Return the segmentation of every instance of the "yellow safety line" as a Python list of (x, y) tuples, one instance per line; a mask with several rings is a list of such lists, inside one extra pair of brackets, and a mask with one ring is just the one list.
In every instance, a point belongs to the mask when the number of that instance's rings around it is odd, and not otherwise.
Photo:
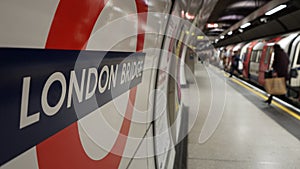
[[(295, 118), (299, 120), (300, 120), (300, 116), (284, 106), (277, 102), (273, 100), (274, 101), (272, 101), (275, 106), (279, 108), (285, 112), (289, 114)], [(241, 82), (237, 80), (232, 78), (231, 80), (237, 84), (238, 84), (243, 87), (247, 89), (253, 93), (259, 96), (264, 99), (267, 99), (267, 96), (266, 96), (261, 93), (260, 93), (246, 85)], [(225, 76), (229, 77), (226, 75), (225, 75)]]

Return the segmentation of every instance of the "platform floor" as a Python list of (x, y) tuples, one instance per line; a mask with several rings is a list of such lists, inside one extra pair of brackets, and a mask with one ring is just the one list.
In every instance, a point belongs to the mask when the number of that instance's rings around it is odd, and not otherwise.
[[(198, 115), (192, 129), (189, 133), (188, 138), (188, 168), (191, 169), (300, 169), (300, 142), (296, 135), (300, 133), (300, 125), (299, 120), (295, 119), (278, 108), (274, 105), (269, 106), (263, 102), (262, 98), (235, 83), (234, 80), (225, 76), (223, 71), (212, 66), (203, 65), (199, 63), (195, 67), (195, 75), (198, 87), (193, 83), (189, 84), (191, 89), (190, 94), (186, 91), (183, 92), (183, 96), (192, 94), (198, 90), (200, 94), (200, 109), (198, 111)], [(210, 138), (205, 142), (199, 138), (201, 132), (208, 132), (203, 130), (205, 120), (212, 112), (208, 113), (210, 110), (217, 111), (221, 109), (216, 109), (215, 105), (220, 105), (220, 103), (214, 103), (222, 101), (223, 95), (225, 95), (223, 113), (218, 126)], [(198, 99), (189, 99), (189, 102), (185, 103), (187, 107), (198, 101)], [(213, 87), (222, 84), (226, 85), (219, 89)], [(285, 122), (291, 129), (284, 128)], [(213, 130), (211, 126), (205, 130)], [(224, 94), (224, 87), (227, 90)], [(293, 135), (289, 130), (294, 131)], [(220, 97), (216, 99), (218, 95), (218, 91)], [(219, 116), (217, 113), (212, 115)], [(190, 113), (195, 110), (189, 110)]]

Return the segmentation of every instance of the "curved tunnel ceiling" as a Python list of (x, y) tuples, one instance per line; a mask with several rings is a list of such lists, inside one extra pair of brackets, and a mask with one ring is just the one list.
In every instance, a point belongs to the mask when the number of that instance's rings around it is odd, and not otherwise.
[[(218, 29), (223, 29), (225, 30), (244, 18), (251, 13), (263, 5), (270, 1), (271, 0), (219, 0), (214, 9), (207, 22), (208, 23), (215, 23), (219, 24)], [(210, 28), (204, 28), (204, 33), (208, 36), (218, 36), (223, 32), (217, 32)]]
[[(233, 25), (229, 28), (220, 34), (226, 38), (222, 39), (215, 44), (213, 44), (217, 47), (224, 46), (232, 44), (236, 44), (240, 42), (250, 41), (256, 39), (275, 36), (300, 30), (300, 0), (273, 0), (264, 5), (260, 8), (256, 10), (242, 20)], [(270, 15), (266, 15), (264, 14), (272, 9), (280, 5), (286, 5), (286, 7), (280, 11), (274, 14)], [(241, 31), (240, 26), (248, 22), (252, 24)], [(232, 35), (228, 35), (228, 32), (232, 32)]]
[[(213, 44), (216, 46), (222, 46), (251, 40), (263, 37), (276, 35), (293, 31), (300, 30), (300, 0), (178, 0), (174, 0), (177, 5), (177, 9), (182, 18), (191, 22), (195, 23), (197, 27), (199, 27), (211, 42), (216, 38), (220, 39), (218, 43)], [(265, 12), (275, 7), (279, 4), (285, 3), (289, 3), (287, 8), (278, 14), (268, 17), (264, 16)], [(242, 30), (238, 27), (248, 22), (251, 22), (251, 26)], [(216, 26), (208, 28), (207, 23), (216, 23)], [(220, 38), (221, 35), (223, 39)]]

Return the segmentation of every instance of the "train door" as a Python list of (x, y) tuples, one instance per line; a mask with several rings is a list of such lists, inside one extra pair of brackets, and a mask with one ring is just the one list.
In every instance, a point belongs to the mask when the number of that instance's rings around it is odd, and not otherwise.
[(231, 59), (233, 46), (231, 45), (226, 47), (225, 58), (226, 58), (225, 63), (225, 70), (229, 71), (230, 69), (231, 63)]
[[(296, 68), (297, 64), (297, 55), (300, 53), (296, 52), (300, 49), (298, 47), (299, 41), (299, 37), (298, 39), (299, 32), (297, 32), (288, 35), (280, 40), (277, 44), (279, 44), (284, 51), (288, 54), (290, 63), (289, 67), (292, 68)], [(299, 94), (299, 90), (300, 86), (299, 80), (296, 80), (300, 77), (296, 78), (291, 78), (288, 83), (288, 96), (291, 97), (297, 98)]]
[(290, 79), (290, 83), (291, 91), (288, 93), (293, 97), (299, 97), (300, 87), (300, 36), (298, 36), (293, 43), (291, 52), (292, 53), (290, 54), (294, 56), (290, 56), (291, 64), (291, 69), (297, 69), (298, 75), (296, 78), (292, 78)]
[(264, 85), (265, 81), (264, 78), (265, 80), (264, 74), (266, 70), (270, 69), (270, 62), (273, 50), (272, 45), (270, 44), (266, 44), (268, 45), (265, 45), (262, 52), (262, 56), (260, 60), (259, 70), (259, 74), (258, 79), (259, 84)]
[(262, 55), (260, 60), (259, 69), (259, 74), (258, 81), (260, 85), (264, 86), (265, 80), (264, 73), (269, 69), (271, 69), (271, 65), (270, 63), (273, 51), (273, 45), (277, 42), (283, 37), (281, 36), (274, 38), (268, 41), (268, 42), (263, 48)]
[(250, 62), (250, 58), (252, 51), (253, 47), (258, 43), (258, 41), (254, 41), (252, 42), (251, 42), (247, 48), (244, 59), (243, 66), (243, 77), (248, 78), (250, 77), (249, 74), (250, 76), (249, 72)]
[(241, 51), (244, 44), (245, 43), (240, 43), (238, 44), (233, 47), (233, 51), (238, 51), (239, 55), (239, 60), (240, 60), (238, 65), (238, 69), (241, 70), (243, 69), (242, 58)]
[(244, 63), (245, 62), (248, 49), (248, 48), (252, 42), (250, 42), (248, 43), (242, 47), (240, 54), (240, 58), (243, 65), (243, 76), (246, 77), (244, 73), (244, 68), (245, 70)]
[(265, 44), (264, 42), (259, 42), (253, 47), (250, 58), (250, 64), (249, 62), (250, 67), (249, 68), (250, 80), (257, 82), (258, 82), (259, 71), (259, 67), (260, 59), (262, 55), (263, 48)]

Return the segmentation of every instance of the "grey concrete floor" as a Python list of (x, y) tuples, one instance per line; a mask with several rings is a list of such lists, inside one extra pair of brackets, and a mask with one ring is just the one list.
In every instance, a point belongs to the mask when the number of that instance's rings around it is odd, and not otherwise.
[[(231, 79), (226, 77), (222, 78), (215, 74), (225, 74), (220, 70), (210, 66), (205, 66), (201, 64), (196, 64), (195, 69), (195, 76), (197, 83), (191, 84), (189, 90), (183, 90), (183, 97), (193, 98), (198, 89), (200, 98), (188, 99), (189, 101), (184, 104), (190, 108), (189, 113), (198, 113), (196, 118), (195, 114), (190, 115), (190, 121), (196, 119), (195, 123), (191, 123), (192, 127), (188, 137), (188, 168), (191, 169), (300, 169), (300, 141), (292, 135), (260, 110), (251, 102), (225, 82)], [(200, 144), (199, 137), (203, 128), (205, 119), (209, 116), (209, 111), (214, 110), (214, 105), (221, 105), (216, 103), (216, 93), (220, 93), (220, 97), (225, 94), (223, 114), (218, 126), (215, 131), (206, 142)], [(213, 84), (224, 82), (226, 90), (224, 94), (224, 89), (214, 89), (214, 95), (212, 91)], [(199, 103), (199, 110), (192, 106)]]

